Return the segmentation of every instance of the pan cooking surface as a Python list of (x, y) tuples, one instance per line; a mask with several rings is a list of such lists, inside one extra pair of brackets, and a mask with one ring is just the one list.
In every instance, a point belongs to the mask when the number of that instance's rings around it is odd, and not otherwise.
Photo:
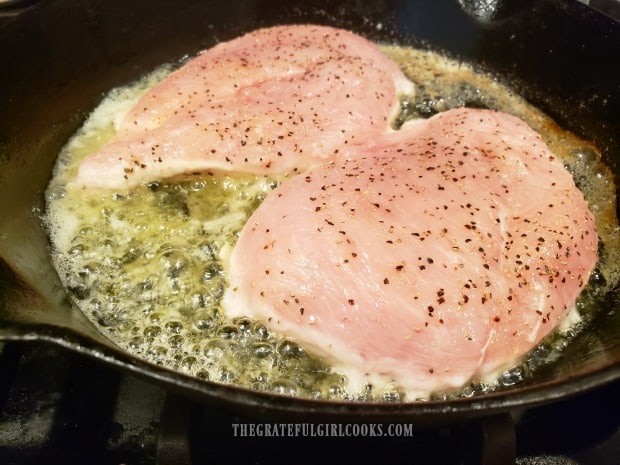
[[(201, 174), (182, 179), (152, 183), (126, 193), (76, 192), (66, 188), (83, 157), (96, 149), (114, 133), (111, 120), (135, 102), (143, 92), (170, 72), (167, 65), (130, 86), (112, 91), (62, 153), (47, 195), (49, 209), (47, 221), (56, 253), (54, 259), (60, 275), (74, 300), (94, 324), (115, 343), (146, 360), (199, 378), (289, 395), (336, 400), (368, 400), (393, 401), (412, 400), (397, 385), (369, 386), (362, 393), (349, 390), (346, 377), (293, 341), (268, 331), (264, 323), (246, 318), (228, 318), (220, 305), (227, 284), (225, 256), (251, 213), (279, 182), (262, 176)], [(394, 58), (416, 84), (417, 96), (403, 102), (400, 123), (408, 119), (426, 117), (448, 109), (463, 106), (499, 109), (516, 114), (544, 135), (545, 140), (569, 167), (596, 214), (605, 251), (590, 287), (580, 300), (577, 308), (562, 326), (562, 333), (551, 336), (519, 366), (501, 375), (497, 383), (477, 380), (455, 395), (469, 396), (515, 385), (535, 375), (536, 368), (557, 358), (562, 348), (580, 331), (586, 328), (598, 303), (597, 297), (615, 286), (618, 278), (615, 256), (618, 245), (614, 205), (615, 194), (611, 171), (600, 161), (594, 146), (556, 127), (550, 119), (491, 76), (475, 72), (471, 67), (430, 52), (387, 46), (384, 52)]]

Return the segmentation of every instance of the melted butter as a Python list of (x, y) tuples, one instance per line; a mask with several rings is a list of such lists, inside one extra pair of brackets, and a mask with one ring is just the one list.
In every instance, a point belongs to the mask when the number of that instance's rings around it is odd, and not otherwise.
[[(107, 141), (115, 133), (117, 121), (147, 89), (167, 75), (171, 68), (163, 67), (131, 86), (113, 90), (61, 152), (47, 195), (47, 226), (53, 246), (53, 259), (60, 276), (77, 305), (112, 341), (135, 355), (196, 377), (285, 394), (325, 399), (403, 401), (407, 396), (388, 381), (384, 386), (367, 386), (363, 393), (348, 392), (346, 379), (293, 341), (268, 331), (263, 323), (245, 318), (228, 319), (219, 304), (227, 284), (226, 271), (227, 257), (247, 219), (278, 181), (258, 176), (229, 176), (206, 173), (142, 186), (122, 195), (66, 188), (82, 159)], [(612, 174), (599, 159), (596, 148), (562, 129), (491, 76), (477, 73), (468, 66), (425, 51), (384, 46), (384, 51), (395, 59), (418, 88), (414, 98), (404, 101), (398, 124), (410, 118), (425, 117), (458, 106), (495, 108), (517, 115), (538, 131), (571, 171), (596, 216), (599, 234), (605, 247), (591, 283), (578, 302), (572, 321), (580, 320), (579, 325), (565, 325), (564, 331), (546, 339), (520, 366), (498, 375), (498, 381), (473, 383), (456, 394), (468, 396), (520, 382), (535, 372), (535, 367), (553, 360), (575, 332), (587, 326), (588, 315), (596, 308), (597, 299), (618, 282), (620, 241), (615, 213), (615, 188)]]

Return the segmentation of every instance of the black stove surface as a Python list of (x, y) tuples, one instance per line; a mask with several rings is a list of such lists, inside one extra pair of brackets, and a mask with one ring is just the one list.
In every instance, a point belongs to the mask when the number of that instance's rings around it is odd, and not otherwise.
[(259, 428), (255, 419), (246, 419), (181, 399), (150, 383), (52, 345), (37, 343), (22, 344), (8, 343), (0, 347), (0, 465), (55, 464), (110, 464), (147, 465), (228, 463), (251, 464), (306, 463), (397, 463), (432, 464), (515, 463), (525, 465), (620, 465), (620, 381), (564, 401), (514, 414), (495, 433), (493, 420), (428, 431), (416, 431), (414, 425), (411, 434), (390, 438), (364, 437), (282, 437), (251, 436), (250, 423)]

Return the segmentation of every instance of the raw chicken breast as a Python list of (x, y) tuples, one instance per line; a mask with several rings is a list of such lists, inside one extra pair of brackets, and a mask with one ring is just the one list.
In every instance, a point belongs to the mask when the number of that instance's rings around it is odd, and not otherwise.
[(313, 349), (347, 375), (355, 389), (382, 377), (397, 383), (414, 396), (459, 388), (472, 379), (483, 378), (515, 364), (568, 314), (597, 261), (597, 236), (594, 220), (582, 195), (561, 162), (523, 121), (506, 114), (485, 110), (456, 109), (405, 125), (401, 130), (349, 151), (349, 158), (318, 167), (282, 183), (255, 212), (246, 225), (230, 258), (230, 286), (224, 302), (229, 315), (245, 315), (267, 321), (271, 328)]
[(283, 175), (303, 171), (335, 156), (343, 146), (389, 130), (391, 121), (399, 109), (399, 94), (413, 92), (413, 84), (407, 80), (396, 64), (385, 56), (375, 44), (348, 31), (321, 26), (293, 25), (258, 30), (231, 41), (221, 43), (192, 60), (146, 93), (122, 120), (116, 136), (108, 144), (82, 161), (74, 184), (83, 187), (126, 188), (142, 183), (186, 173), (213, 169), (260, 174)]

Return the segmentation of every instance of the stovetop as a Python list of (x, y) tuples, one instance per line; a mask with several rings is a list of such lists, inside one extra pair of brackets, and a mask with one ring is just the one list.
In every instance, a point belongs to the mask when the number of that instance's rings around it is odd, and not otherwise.
[[(405, 436), (388, 438), (368, 437), (283, 436), (269, 437), (259, 430), (256, 418), (247, 419), (178, 397), (151, 383), (53, 345), (41, 343), (8, 343), (0, 347), (0, 463), (5, 465), (110, 464), (145, 465), (228, 463), (242, 464), (319, 463), (410, 463), (434, 464), (515, 463), (523, 465), (620, 465), (620, 380), (564, 401), (513, 414), (500, 426), (499, 433), (493, 431), (498, 418), (427, 431), (410, 430)], [(248, 424), (255, 424), (262, 435), (251, 436)]]

